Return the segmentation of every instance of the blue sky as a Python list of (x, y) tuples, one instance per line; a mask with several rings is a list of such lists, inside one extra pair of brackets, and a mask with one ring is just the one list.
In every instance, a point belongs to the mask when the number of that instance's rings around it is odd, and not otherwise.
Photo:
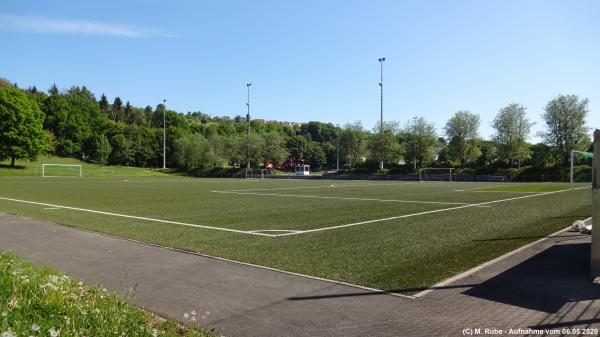
[(544, 128), (540, 116), (547, 101), (560, 94), (576, 94), (590, 99), (589, 127), (600, 127), (600, 1), (214, 1), (137, 0), (133, 1), (58, 1), (3, 0), (0, 6), (0, 75), (22, 86), (34, 85), (45, 90), (54, 82), (61, 88), (84, 84), (99, 96), (104, 92), (111, 100), (117, 95), (137, 106), (155, 105), (165, 98), (169, 108), (182, 112), (201, 111), (215, 116), (245, 114), (246, 82), (252, 82), (252, 117), (257, 118), (296, 121), (318, 120), (340, 124), (360, 120), (366, 128), (372, 128), (379, 117), (379, 57), (386, 57), (384, 68), (384, 119), (404, 123), (413, 116), (422, 116), (435, 124), (440, 134), (447, 119), (457, 110), (468, 110), (481, 114), (481, 134), (486, 137), (493, 133), (490, 124), (500, 107), (515, 101), (526, 106), (536, 132)]

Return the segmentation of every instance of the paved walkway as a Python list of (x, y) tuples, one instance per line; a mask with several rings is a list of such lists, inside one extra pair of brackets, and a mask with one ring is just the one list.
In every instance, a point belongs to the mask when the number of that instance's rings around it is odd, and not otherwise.
[(404, 298), (371, 292), (351, 287), (181, 252), (0, 213), (0, 250), (10, 251), (41, 264), (50, 265), (90, 284), (99, 283), (110, 290), (125, 293), (135, 286), (135, 303), (163, 315), (183, 319), (183, 313), (193, 310), (200, 312), (210, 311), (205, 325), (216, 328), (227, 336), (460, 336), (465, 328), (504, 329), (502, 335), (508, 335), (508, 329), (551, 329), (600, 327), (600, 287), (588, 282), (589, 236), (565, 232), (528, 248), (469, 276), (417, 299)]

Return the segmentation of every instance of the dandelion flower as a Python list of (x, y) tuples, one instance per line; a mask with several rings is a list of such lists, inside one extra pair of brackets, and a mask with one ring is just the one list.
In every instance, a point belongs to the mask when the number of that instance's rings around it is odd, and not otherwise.
[(41, 331), (40, 330), (40, 326), (38, 324), (34, 323), (33, 323), (31, 327), (31, 330), (35, 332)]
[(186, 311), (183, 315), (185, 319), (186, 317), (186, 319), (189, 318), (189, 315)]
[(4, 332), (3, 332), (1, 336), (2, 337), (14, 337), (16, 336), (12, 333), (13, 332), (9, 330)]

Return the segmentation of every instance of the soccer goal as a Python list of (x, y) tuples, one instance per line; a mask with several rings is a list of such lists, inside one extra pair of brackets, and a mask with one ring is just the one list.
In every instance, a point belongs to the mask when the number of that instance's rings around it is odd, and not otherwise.
[(419, 170), (419, 181), (452, 181), (452, 175), (454, 168), (423, 168)]
[(587, 160), (591, 163), (593, 159), (593, 153), (589, 152), (579, 151), (575, 150), (571, 150), (570, 157), (570, 187), (573, 188), (573, 182), (592, 182), (592, 175), (591, 171), (586, 173), (576, 172), (575, 167), (575, 160), (577, 156), (583, 161)]
[(264, 179), (270, 175), (270, 171), (266, 169), (261, 169), (261, 179)]
[(83, 170), (82, 165), (68, 164), (42, 164), (41, 171), (41, 177), (83, 177)]

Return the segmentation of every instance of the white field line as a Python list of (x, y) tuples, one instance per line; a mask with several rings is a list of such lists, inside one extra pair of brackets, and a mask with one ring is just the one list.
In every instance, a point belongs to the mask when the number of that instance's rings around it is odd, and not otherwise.
[(533, 194), (538, 193), (540, 192), (535, 192), (517, 191), (489, 191), (474, 189), (473, 192), (484, 193), (510, 193)]
[(269, 196), (289, 197), (300, 198), (306, 198), (329, 199), (345, 200), (366, 201), (388, 202), (405, 203), (434, 204), (457, 205), (473, 205), (468, 203), (447, 202), (425, 201), (408, 200), (386, 199), (367, 198), (349, 197), (321, 196), (315, 195), (298, 195), (288, 194), (266, 193), (245, 192), (227, 191), (209, 191), (213, 193), (246, 195)]
[(61, 208), (55, 207), (46, 207), (43, 209), (48, 210), (56, 210)]
[[(473, 207), (477, 207), (492, 204), (515, 200), (558, 193), (572, 190), (570, 189), (566, 189), (564, 190), (554, 191), (516, 197), (498, 200), (460, 206), (445, 208), (434, 210), (416, 213), (397, 216), (354, 223), (349, 224), (318, 228), (316, 229), (304, 230), (300, 232), (279, 234), (273, 235), (277, 237), (294, 235), (317, 232), (322, 231), (343, 228), (367, 224), (387, 221), (424, 215)], [(588, 186), (571, 189), (576, 190), (591, 187)]]
[(191, 227), (222, 231), (245, 234), (263, 236), (274, 237), (275, 235), (270, 234), (246, 231), (217, 227), (187, 223), (144, 217), (121, 214), (101, 211), (89, 209), (66, 206), (38, 202), (2, 197), (0, 199), (1, 200), (44, 206), (55, 208), (66, 209), (84, 212), (106, 215), (125, 218), (161, 223), (172, 224)]
[(335, 184), (315, 186), (306, 186), (292, 187), (270, 188), (263, 188), (245, 189), (227, 190), (233, 192), (239, 192), (262, 191), (272, 191), (285, 190), (308, 189), (335, 188), (348, 187), (359, 187), (380, 186), (399, 185), (414, 184), (410, 182), (397, 182), (393, 183), (389, 183), (353, 184)]
[(252, 233), (271, 232), (284, 232), (293, 233), (300, 232), (300, 230), (294, 230), (276, 229), (266, 229), (262, 230), (258, 229), (260, 230), (255, 230), (247, 231), (248, 233)]

